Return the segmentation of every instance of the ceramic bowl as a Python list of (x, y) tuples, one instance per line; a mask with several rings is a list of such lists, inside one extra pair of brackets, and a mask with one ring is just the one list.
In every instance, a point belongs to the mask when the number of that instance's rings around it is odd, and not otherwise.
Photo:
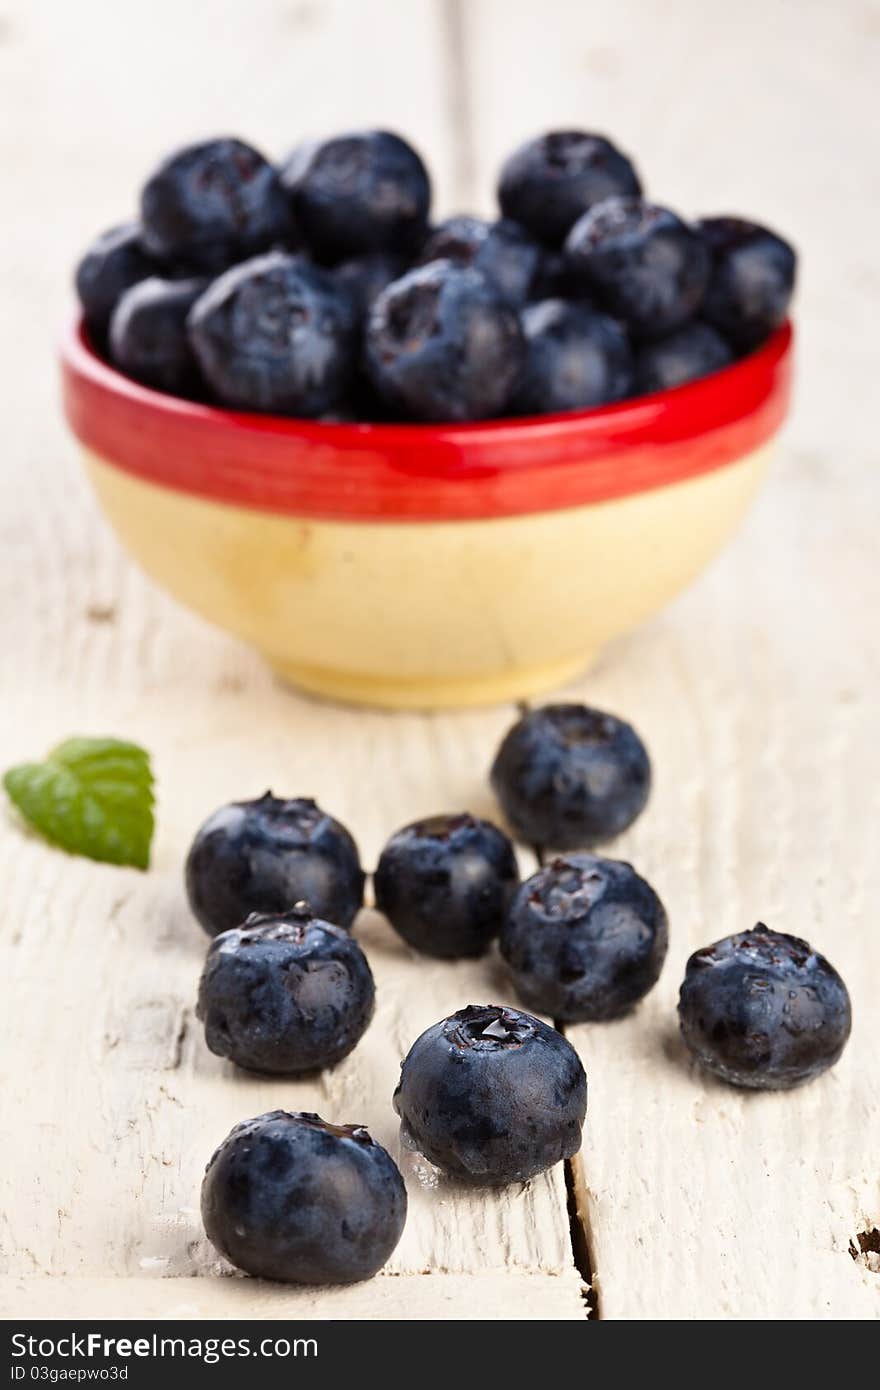
[(757, 352), (712, 376), (675, 389), (579, 413), (464, 425), (332, 424), (227, 411), (157, 393), (122, 376), (95, 352), (78, 321), (67, 333), (62, 352), (65, 409), (102, 507), (126, 548), (151, 576), (184, 604), (259, 649), (284, 678), (319, 695), (392, 707), (450, 707), (523, 698), (565, 683), (591, 662), (604, 643), (649, 618), (703, 569), (738, 526), (763, 477), (789, 400), (793, 330), (786, 324)]

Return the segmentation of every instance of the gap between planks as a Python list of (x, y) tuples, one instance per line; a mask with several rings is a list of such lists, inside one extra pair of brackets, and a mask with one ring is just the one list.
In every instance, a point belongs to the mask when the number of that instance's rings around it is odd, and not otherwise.
[[(454, 184), (461, 207), (469, 207), (478, 201), (476, 186), (477, 171), (473, 153), (473, 81), (468, 56), (468, 20), (464, 0), (438, 0), (440, 27), (443, 39), (449, 126), (452, 133), (452, 155)], [(563, 1163), (572, 1262), (583, 1283), (582, 1295), (588, 1320), (601, 1318), (599, 1295), (590, 1237), (586, 1185), (580, 1155)], [(539, 868), (544, 864), (543, 850), (535, 845), (529, 847)], [(528, 700), (515, 701), (516, 712), (521, 716), (533, 706)], [(561, 1021), (554, 1020), (554, 1025), (565, 1037), (565, 1027)]]
[[(588, 1320), (602, 1320), (598, 1277), (593, 1254), (593, 1243), (589, 1224), (588, 1191), (580, 1150), (574, 1157), (563, 1160), (570, 1242), (573, 1263), (583, 1282), (582, 1296)], [(530, 849), (540, 869), (545, 865), (545, 851), (540, 845), (530, 845)], [(516, 701), (516, 710), (521, 717), (536, 706), (528, 700)], [(554, 1026), (563, 1036), (567, 1036), (564, 1021), (553, 1019)], [(589, 1080), (588, 1076), (588, 1108), (589, 1104)]]

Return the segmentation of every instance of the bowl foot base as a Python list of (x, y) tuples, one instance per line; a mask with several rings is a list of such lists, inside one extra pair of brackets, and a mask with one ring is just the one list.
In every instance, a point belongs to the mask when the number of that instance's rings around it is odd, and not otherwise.
[(375, 677), (360, 673), (313, 667), (271, 658), (270, 663), (281, 681), (311, 694), (345, 703), (391, 709), (433, 710), (491, 705), (524, 699), (567, 684), (581, 674), (595, 659), (596, 653), (582, 653), (577, 659), (506, 672), (451, 678), (415, 677), (411, 679)]

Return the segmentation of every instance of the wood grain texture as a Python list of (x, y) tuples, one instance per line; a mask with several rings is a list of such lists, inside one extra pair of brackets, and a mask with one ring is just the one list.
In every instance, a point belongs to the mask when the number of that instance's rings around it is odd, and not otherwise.
[[(653, 626), (606, 653), (598, 669), (566, 694), (627, 714), (642, 728), (657, 766), (656, 792), (642, 820), (608, 852), (630, 859), (657, 887), (671, 914), (671, 948), (661, 982), (639, 1011), (619, 1024), (568, 1029), (588, 1069), (592, 1098), (579, 1184), (603, 1318), (879, 1318), (880, 1278), (855, 1237), (880, 1226), (880, 1080), (871, 1060), (880, 1023), (880, 942), (871, 911), (880, 889), (880, 743), (877, 736), (880, 577), (874, 551), (880, 504), (877, 443), (856, 402), (872, 393), (876, 362), (860, 328), (877, 300), (878, 173), (867, 149), (880, 47), (880, 5), (859, 0), (832, 9), (814, 0), (795, 6), (751, 0), (737, 6), (586, 4), (574, 16), (565, 0), (536, 5), (484, 0), (472, 8), (473, 66), (480, 72), (478, 184), (488, 190), (496, 163), (511, 145), (547, 124), (549, 89), (555, 121), (606, 130), (637, 156), (651, 195), (690, 212), (742, 210), (793, 233), (801, 250), (799, 388), (780, 463), (750, 522), (724, 559)], [(838, 1069), (793, 1095), (747, 1096), (692, 1071), (678, 1041), (674, 1006), (687, 955), (695, 948), (760, 920), (810, 939), (841, 970), (853, 993), (853, 1038)], [(508, 81), (517, 63), (529, 81)]]
[(496, 1320), (583, 1321), (583, 1304), (577, 1277), (512, 1272), (445, 1274), (399, 1278), (383, 1276), (361, 1285), (339, 1289), (299, 1290), (241, 1277), (218, 1279), (56, 1279), (36, 1277), (0, 1281), (0, 1304), (6, 1317), (28, 1318), (39, 1308), (40, 1316), (94, 1320), (98, 1310), (104, 1319), (138, 1317), (163, 1320), (242, 1319), (451, 1320)]
[[(434, 4), (371, 6), (259, 4), (245, 13), (234, 5), (171, 6), (131, 29), (94, 2), (75, 21), (53, 4), (18, 6), (4, 59), (23, 122), (57, 180), (51, 213), (27, 179), (34, 148), (7, 151), (20, 196), (3, 287), (19, 333), (15, 352), (3, 356), (15, 409), (3, 493), (4, 650), (0, 758), (2, 765), (41, 754), (69, 730), (134, 736), (152, 750), (158, 779), (159, 831), (149, 875), (69, 859), (26, 835), (4, 806), (0, 860), (5, 884), (1, 957), (12, 1001), (3, 1019), (5, 1069), (3, 1233), (3, 1308), (45, 1311), (45, 1275), (58, 1279), (60, 1306), (83, 1308), (112, 1275), (120, 1281), (111, 1307), (123, 1310), (227, 1309), (276, 1316), (277, 1298), (235, 1279), (235, 1295), (213, 1294), (217, 1273), (230, 1273), (203, 1239), (198, 1211), (200, 1175), (214, 1147), (237, 1120), (279, 1106), (318, 1111), (331, 1120), (362, 1122), (401, 1159), (411, 1196), (407, 1229), (374, 1298), (383, 1316), (466, 1316), (463, 1275), (473, 1276), (498, 1316), (584, 1316), (572, 1257), (562, 1170), (495, 1196), (448, 1185), (399, 1146), (391, 1099), (401, 1059), (420, 1031), (463, 1004), (511, 995), (486, 963), (445, 966), (415, 957), (376, 914), (365, 913), (358, 929), (377, 978), (377, 1015), (362, 1046), (332, 1073), (312, 1082), (276, 1082), (244, 1077), (206, 1051), (192, 1007), (206, 942), (182, 901), (181, 863), (196, 826), (219, 803), (266, 789), (313, 795), (355, 830), (368, 868), (390, 832), (416, 815), (454, 807), (487, 810), (485, 769), (510, 709), (455, 720), (359, 713), (310, 702), (277, 685), (253, 656), (181, 612), (130, 569), (94, 512), (57, 411), (49, 337), (66, 310), (66, 280), (76, 248), (102, 223), (128, 208), (138, 179), (158, 152), (189, 134), (229, 124), (229, 90), (254, 70), (272, 72), (236, 123), (273, 150), (306, 131), (368, 120), (405, 127), (430, 150), (441, 189), (452, 168), (443, 120), (449, 76), (436, 61), (440, 16)], [(174, 102), (156, 109), (149, 72), (195, 62), (207, 13), (248, 42), (224, 45), (188, 76)], [(366, 71), (360, 62), (376, 23), (393, 32), (409, 56), (401, 69), (392, 53)], [(361, 1290), (327, 1298), (334, 1315), (366, 1315), (371, 1296)], [(103, 100), (80, 100), (75, 128), (56, 119), (73, 81), (82, 99), (91, 80)], [(137, 73), (123, 79), (115, 56), (122, 41), (140, 46)], [(140, 1282), (186, 1278), (188, 1291), (144, 1294)], [(284, 1308), (321, 1309), (324, 1296), (291, 1291)], [(205, 1293), (193, 1294), (192, 1275), (207, 1275)], [(164, 34), (177, 34), (170, 59)]]
[[(0, 292), (14, 329), (0, 348), (7, 406), (0, 483), (0, 765), (39, 755), (69, 732), (134, 736), (155, 753), (160, 829), (149, 875), (67, 859), (0, 814), (0, 968), (4, 974), (0, 1309), (8, 1315), (278, 1316), (583, 1317), (561, 1173), (488, 1199), (439, 1184), (406, 1155), (411, 1219), (387, 1274), (361, 1288), (318, 1295), (226, 1276), (200, 1234), (197, 1188), (205, 1158), (234, 1121), (276, 1105), (319, 1110), (333, 1120), (363, 1120), (397, 1153), (390, 1099), (400, 1056), (421, 1029), (462, 1003), (511, 997), (495, 963), (438, 965), (413, 957), (369, 911), (357, 926), (377, 974), (380, 1009), (363, 1045), (326, 1079), (308, 1083), (247, 1080), (206, 1052), (191, 1007), (205, 943), (183, 905), (179, 869), (194, 828), (217, 803), (266, 789), (314, 795), (354, 828), (370, 866), (389, 831), (415, 815), (461, 807), (492, 813), (484, 774), (510, 709), (455, 716), (383, 715), (322, 706), (279, 688), (254, 656), (177, 609), (133, 570), (96, 514), (59, 418), (50, 340), (67, 307), (68, 264), (96, 227), (122, 217), (150, 160), (178, 139), (234, 125), (275, 153), (300, 133), (374, 122), (408, 129), (432, 158), (443, 212), (461, 205), (464, 172), (488, 196), (493, 163), (520, 136), (566, 120), (606, 128), (639, 154), (654, 189), (686, 210), (743, 208), (796, 231), (804, 257), (799, 401), (780, 464), (746, 529), (714, 569), (656, 623), (613, 649), (572, 693), (628, 715), (643, 730), (658, 769), (655, 796), (643, 819), (613, 847), (656, 884), (671, 913), (672, 949), (660, 986), (632, 1017), (611, 1026), (570, 1030), (590, 1073), (590, 1111), (579, 1193), (606, 1318), (880, 1317), (880, 1273), (849, 1244), (880, 1223), (880, 1093), (872, 1047), (880, 1024), (880, 941), (871, 916), (878, 885), (878, 483), (876, 438), (868, 422), (874, 372), (858, 330), (876, 305), (877, 166), (868, 148), (880, 23), (877, 3), (743, 3), (723, 18), (710, 6), (472, 0), (458, 8), (466, 73), (450, 78), (442, 8), (425, 0), (156, 4), (140, 15), (100, 1), (14, 0), (0, 43), (0, 86), (17, 115), (0, 145), (14, 204), (5, 227)], [(809, 937), (842, 971), (854, 994), (855, 1034), (839, 1068), (810, 1087), (785, 1096), (743, 1096), (692, 1072), (676, 1039), (674, 997), (690, 949), (758, 920)], [(448, 115), (462, 79), (475, 131), (467, 162)]]

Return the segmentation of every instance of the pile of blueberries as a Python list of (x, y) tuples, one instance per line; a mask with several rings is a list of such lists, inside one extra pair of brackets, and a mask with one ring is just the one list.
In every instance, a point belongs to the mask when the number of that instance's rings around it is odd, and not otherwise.
[[(508, 731), (496, 755), (490, 778), (507, 823), (518, 839), (536, 848), (542, 868), (521, 884), (512, 842), (498, 826), (466, 813), (424, 819), (396, 831), (383, 849), (373, 878), (375, 905), (412, 950), (445, 959), (482, 956), (496, 940), (521, 1002), (556, 1021), (555, 1029), (529, 1013), (498, 1005), (469, 1005), (426, 1030), (409, 1048), (394, 1097), (404, 1143), (452, 1178), (483, 1186), (525, 1181), (579, 1151), (587, 1103), (587, 1079), (577, 1054), (560, 1030), (565, 1023), (608, 1021), (626, 1013), (656, 984), (667, 952), (667, 915), (656, 892), (629, 864), (587, 852), (631, 825), (648, 801), (652, 771), (644, 743), (629, 723), (580, 704), (558, 704), (528, 712)], [(198, 831), (186, 861), (186, 886), (193, 913), (213, 939), (201, 979), (197, 1007), (209, 1050), (250, 1071), (294, 1076), (332, 1066), (352, 1051), (371, 1022), (375, 992), (369, 963), (349, 931), (364, 900), (365, 878), (355, 841), (345, 828), (308, 799), (280, 800), (270, 795), (221, 807)], [(236, 1266), (257, 1276), (304, 1283), (343, 1283), (371, 1276), (387, 1261), (404, 1228), (407, 1194), (397, 1165), (362, 1127), (330, 1125), (313, 1114), (276, 1111), (238, 1125), (215, 1152), (203, 1180), (202, 1211), (207, 1236)], [(699, 1063), (733, 1085), (785, 1089), (817, 1076), (838, 1060), (852, 1027), (849, 996), (840, 974), (805, 942), (759, 925), (692, 954), (680, 992), (679, 1017), (683, 1040)]]
[(97, 238), (77, 267), (76, 284), (91, 340), (122, 372), (160, 391), (236, 409), (336, 421), (466, 421), (578, 410), (676, 386), (716, 371), (759, 346), (786, 317), (794, 285), (795, 253), (786, 241), (767, 228), (739, 217), (716, 216), (689, 223), (668, 208), (643, 200), (641, 181), (630, 160), (605, 137), (572, 130), (549, 132), (522, 145), (504, 163), (497, 186), (501, 217), (493, 222), (464, 214), (432, 225), (430, 177), (418, 152), (398, 135), (373, 129), (300, 145), (277, 169), (249, 144), (229, 137), (186, 146), (162, 160), (141, 189), (140, 217)]

